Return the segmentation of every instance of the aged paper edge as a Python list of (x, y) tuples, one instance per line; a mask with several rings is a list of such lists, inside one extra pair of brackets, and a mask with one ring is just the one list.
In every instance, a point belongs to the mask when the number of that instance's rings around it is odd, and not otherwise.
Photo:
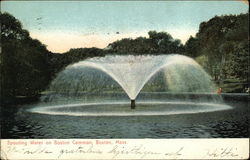
[(8, 160), (34, 160), (32, 159), (41, 160), (45, 159), (47, 160), (62, 159), (60, 160), (77, 159), (81, 160), (90, 159), (162, 159), (249, 159), (249, 138), (219, 138), (217, 139), (1, 139), (1, 159)]

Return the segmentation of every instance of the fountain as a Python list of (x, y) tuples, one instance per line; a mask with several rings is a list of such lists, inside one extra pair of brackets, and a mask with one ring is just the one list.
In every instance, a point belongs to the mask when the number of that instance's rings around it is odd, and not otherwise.
[[(191, 58), (182, 55), (172, 54), (169, 55), (160, 55), (156, 56), (148, 55), (141, 55), (137, 56), (129, 55), (124, 56), (122, 55), (110, 55), (103, 57), (90, 58), (68, 66), (57, 75), (46, 92), (48, 93), (41, 98), (41, 101), (53, 103), (57, 106), (53, 108), (73, 106), (72, 101), (77, 102), (73, 99), (79, 97), (79, 102), (85, 102), (80, 105), (88, 109), (90, 105), (98, 105), (103, 104), (111, 106), (121, 98), (125, 102), (121, 102), (118, 104), (125, 104), (127, 100), (125, 95), (121, 93), (125, 93), (131, 101), (130, 106), (132, 112), (136, 107), (135, 101), (140, 93), (139, 100), (142, 97), (143, 93), (149, 93), (149, 98), (153, 97), (154, 93), (159, 93), (163, 92), (168, 94), (168, 99), (174, 98), (179, 101), (183, 101), (178, 97), (183, 97), (190, 102), (195, 101), (204, 102), (204, 97), (209, 97), (202, 106), (210, 106), (210, 102), (222, 103), (221, 97), (215, 94), (215, 87), (210, 77), (202, 68), (202, 67)], [(156, 101), (143, 104), (147, 104), (151, 103), (158, 104), (157, 99)], [(44, 109), (38, 111), (44, 113)], [(92, 99), (90, 104), (88, 99)], [(65, 105), (61, 103), (70, 103)], [(193, 103), (191, 104), (194, 106), (197, 104)], [(163, 103), (167, 104), (170, 102), (165, 102)], [(111, 101), (113, 103), (106, 103)], [(106, 95), (112, 95), (109, 97)], [(162, 105), (162, 102), (158, 103)], [(137, 103), (142, 104), (142, 102)]]

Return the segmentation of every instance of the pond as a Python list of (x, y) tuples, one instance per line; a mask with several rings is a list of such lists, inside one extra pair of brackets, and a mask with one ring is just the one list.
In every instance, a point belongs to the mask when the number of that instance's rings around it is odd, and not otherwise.
[[(34, 105), (16, 105), (2, 106), (1, 111), (1, 138), (5, 139), (10, 138), (16, 139), (35, 138), (238, 138), (242, 137), (247, 138), (249, 137), (249, 121), (248, 117), (249, 113), (248, 99), (246, 98), (233, 99), (234, 95), (224, 95), (224, 103), (230, 108), (219, 110), (212, 110), (201, 112), (198, 111), (208, 108), (210, 106), (195, 105), (195, 103), (189, 105), (181, 103), (176, 104), (172, 103), (164, 103), (160, 104), (152, 103), (146, 103), (138, 102), (135, 110), (131, 111), (129, 104), (109, 104), (98, 106), (91, 106), (97, 108), (94, 109), (89, 106), (86, 108), (79, 105), (72, 108), (68, 107), (50, 108), (50, 110), (53, 114), (34, 112), (30, 112)], [(79, 115), (74, 113), (86, 113), (86, 109), (91, 116)], [(116, 107), (116, 110), (111, 114), (101, 115), (104, 113), (111, 113), (108, 111)], [(149, 110), (147, 115), (143, 114), (145, 110)], [(70, 114), (56, 114), (59, 113), (64, 113), (67, 112)], [(125, 113), (120, 115), (114, 115), (117, 113)], [(96, 113), (96, 109), (100, 109), (100, 111)], [(184, 112), (191, 110), (195, 112)], [(94, 116), (90, 114), (94, 112)], [(160, 111), (157, 114), (156, 110)]]

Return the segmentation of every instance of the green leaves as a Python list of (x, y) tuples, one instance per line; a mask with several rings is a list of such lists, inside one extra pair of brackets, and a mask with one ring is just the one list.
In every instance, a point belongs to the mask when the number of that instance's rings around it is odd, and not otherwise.
[(1, 56), (1, 92), (1, 96), (7, 97), (26, 96), (32, 96), (37, 94), (47, 86), (51, 77), (49, 70), (49, 63), (48, 57), (49, 53), (46, 48), (40, 41), (33, 39), (29, 36), (29, 32), (23, 29), (21, 23), (14, 17), (7, 13), (2, 13), (4, 14), (0, 14), (1, 24), (2, 51)]
[(242, 14), (237, 16), (236, 15), (222, 16), (216, 16), (208, 21), (200, 23), (199, 31), (195, 37), (191, 37), (185, 44), (185, 54), (192, 57), (195, 57), (203, 55), (208, 58), (208, 63), (204, 66), (205, 62), (202, 62), (204, 68), (207, 68), (207, 71), (213, 76), (215, 80), (221, 80), (227, 78), (234, 78), (247, 79), (247, 75), (248, 71), (247, 66), (249, 56), (248, 51), (248, 14)]
[(148, 34), (149, 34), (149, 38), (143, 37), (139, 37), (135, 39), (127, 38), (122, 39), (114, 42), (108, 45), (109, 51), (116, 54), (164, 54), (179, 53), (183, 51), (183, 45), (182, 45), (180, 40), (176, 39), (173, 39), (171, 35), (167, 32), (163, 32), (149, 31)]

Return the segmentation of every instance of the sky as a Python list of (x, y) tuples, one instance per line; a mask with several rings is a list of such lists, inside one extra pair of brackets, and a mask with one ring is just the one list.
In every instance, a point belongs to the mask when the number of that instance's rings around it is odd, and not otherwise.
[(135, 38), (141, 36), (148, 37), (148, 31), (153, 30), (167, 32), (171, 34), (173, 38), (180, 39), (184, 44), (191, 35), (193, 36), (197, 33), (201, 22), (207, 21), (217, 15), (219, 15), (247, 13), (249, 5), (240, 1), (234, 1), (229, 1), (1, 1), (1, 12), (8, 12), (22, 22), (24, 28), (30, 32), (31, 37), (39, 40), (46, 45), (48, 50), (58, 53), (62, 53), (67, 51), (71, 48), (77, 48), (92, 47), (105, 48), (110, 43), (123, 38)]

